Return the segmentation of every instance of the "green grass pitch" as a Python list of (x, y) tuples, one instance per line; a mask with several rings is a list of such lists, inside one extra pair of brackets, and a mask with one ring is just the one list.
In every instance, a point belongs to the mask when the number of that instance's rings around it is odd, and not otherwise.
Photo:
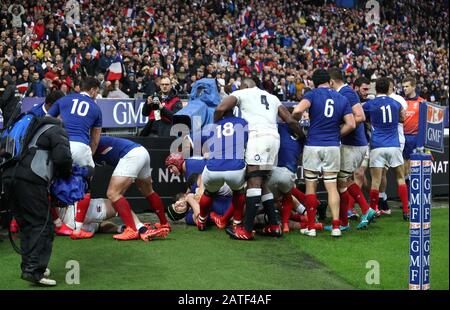
[[(397, 208), (391, 216), (379, 219), (366, 231), (356, 231), (356, 222), (350, 222), (354, 231), (344, 233), (342, 238), (334, 239), (326, 232), (319, 232), (316, 238), (301, 236), (297, 230), (279, 239), (258, 236), (255, 242), (233, 241), (222, 231), (213, 228), (206, 232), (199, 232), (196, 228), (173, 224), (173, 231), (166, 240), (155, 240), (145, 244), (142, 240), (119, 242), (112, 239), (111, 235), (97, 234), (94, 239), (73, 241), (66, 237), (56, 237), (50, 267), (59, 285), (54, 289), (74, 290), (79, 289), (141, 289), (145, 290), (230, 289), (377, 289), (408, 289), (408, 224), (402, 221), (400, 212)], [(449, 260), (449, 208), (432, 208), (431, 261), (431, 288), (448, 290)], [(19, 278), (20, 257), (12, 249), (7, 239), (0, 243), (0, 289), (46, 289), (33, 286)], [(80, 285), (66, 285), (66, 263), (70, 260), (77, 260), (80, 266)], [(380, 284), (366, 284), (366, 263), (371, 260), (378, 261), (380, 268)]]

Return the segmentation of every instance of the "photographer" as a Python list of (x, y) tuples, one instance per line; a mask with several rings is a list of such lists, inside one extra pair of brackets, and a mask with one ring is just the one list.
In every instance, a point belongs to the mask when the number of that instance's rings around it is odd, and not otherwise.
[(17, 89), (12, 79), (9, 75), (5, 75), (0, 84), (0, 110), (2, 111), (3, 119), (3, 123), (5, 127), (7, 124), (17, 104), (17, 101), (20, 100)]
[(170, 137), (170, 130), (172, 123), (172, 118), (174, 114), (183, 108), (182, 102), (177, 95), (176, 91), (172, 88), (172, 84), (170, 78), (162, 78), (160, 84), (161, 91), (147, 98), (147, 102), (142, 109), (142, 114), (149, 117), (149, 121), (140, 134), (140, 136), (145, 136), (152, 135), (162, 137)]
[(50, 212), (48, 193), (48, 189), (54, 177), (66, 178), (70, 176), (72, 168), (72, 159), (67, 134), (60, 121), (49, 117), (43, 117), (28, 138), (30, 143), (26, 143), (28, 149), (19, 159), (18, 163), (7, 166), (2, 175), (2, 183), (6, 197), (6, 201), (20, 227), (20, 233), (22, 257), (21, 269), (22, 273), (21, 278), (38, 285), (47, 286), (56, 286), (56, 281), (48, 278), (50, 272), (47, 267), (50, 259), (54, 232)]

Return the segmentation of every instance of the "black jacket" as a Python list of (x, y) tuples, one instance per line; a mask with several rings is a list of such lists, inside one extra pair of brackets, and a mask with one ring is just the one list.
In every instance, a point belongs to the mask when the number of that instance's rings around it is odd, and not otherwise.
[(18, 102), (21, 99), (16, 96), (17, 92), (16, 86), (14, 85), (7, 85), (4, 90), (0, 95), (0, 108), (2, 112), (3, 118), (3, 122), (4, 126), (8, 122), (16, 107)]
[[(49, 158), (53, 163), (53, 178), (58, 177), (66, 178), (70, 176), (72, 169), (72, 159), (68, 137), (66, 131), (62, 126), (59, 120), (49, 117), (45, 117), (45, 123), (48, 124), (56, 124), (55, 125), (43, 133), (37, 141), (37, 145), (39, 149), (45, 150), (49, 150)], [(34, 157), (35, 152), (31, 151), (20, 161), (15, 173), (15, 178), (46, 186), (50, 185), (43, 179), (34, 173), (31, 169), (31, 163)], [(6, 179), (11, 178), (14, 176), (15, 167), (10, 167), (3, 172), (2, 177)], [(48, 163), (42, 162), (43, 167)]]

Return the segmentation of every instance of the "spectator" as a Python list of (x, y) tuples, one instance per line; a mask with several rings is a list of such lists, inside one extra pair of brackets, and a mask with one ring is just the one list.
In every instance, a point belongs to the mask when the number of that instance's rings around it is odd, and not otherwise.
[(32, 82), (27, 92), (27, 96), (32, 97), (45, 97), (45, 95), (46, 93), (44, 84), (42, 83), (39, 77), (39, 73), (38, 72), (34, 72), (32, 78)]
[(8, 13), (12, 15), (11, 25), (15, 28), (22, 29), (23, 26), (22, 17), (25, 13), (25, 11), (24, 7), (20, 4), (11, 4), (8, 9)]
[(14, 112), (16, 107), (19, 100), (16, 87), (12, 80), (11, 76), (8, 75), (4, 76), (0, 85), (0, 110), (2, 111), (3, 121), (4, 127), (8, 123), (11, 117)]
[(154, 135), (167, 137), (170, 136), (170, 130), (172, 123), (172, 118), (174, 114), (183, 108), (182, 103), (173, 87), (169, 78), (162, 78), (160, 83), (161, 91), (147, 98), (147, 102), (142, 109), (142, 116), (149, 116), (149, 121), (140, 134), (142, 136)]

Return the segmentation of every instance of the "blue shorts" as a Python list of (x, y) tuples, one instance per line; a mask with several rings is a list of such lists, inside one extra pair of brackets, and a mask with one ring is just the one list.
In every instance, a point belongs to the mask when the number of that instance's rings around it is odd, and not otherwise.
[[(227, 196), (218, 196), (214, 198), (214, 201), (212, 206), (211, 211), (216, 213), (219, 215), (224, 215), (226, 211), (227, 211), (231, 204), (232, 198)], [(188, 212), (186, 214), (185, 221), (187, 225), (197, 226), (193, 218), (193, 211), (191, 207)], [(207, 222), (208, 224), (212, 224), (212, 222), (209, 216), (208, 217)]]
[(410, 155), (412, 154), (414, 149), (416, 149), (417, 145), (417, 135), (405, 135), (405, 144), (403, 152), (403, 157), (405, 160), (409, 160), (410, 159)]

